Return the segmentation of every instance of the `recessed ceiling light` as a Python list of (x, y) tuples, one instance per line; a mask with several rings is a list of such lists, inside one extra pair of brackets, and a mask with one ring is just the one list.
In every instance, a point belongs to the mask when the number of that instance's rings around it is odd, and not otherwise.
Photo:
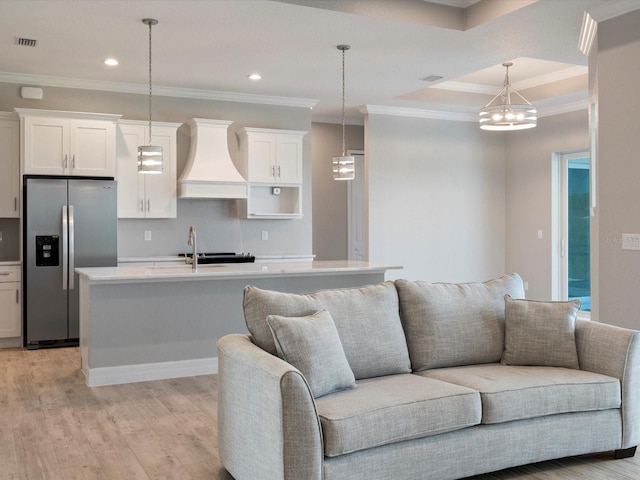
[(108, 58), (104, 60), (104, 64), (108, 65), (109, 66), (116, 66), (120, 63), (114, 58)]
[(262, 78), (260, 74), (256, 73), (252, 73), (252, 74), (247, 75), (247, 79), (248, 78), (252, 80), (260, 80)]

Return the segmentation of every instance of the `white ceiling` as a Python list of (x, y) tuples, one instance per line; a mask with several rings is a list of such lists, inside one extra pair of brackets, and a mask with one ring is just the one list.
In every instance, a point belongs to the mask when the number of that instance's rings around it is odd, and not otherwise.
[[(585, 10), (600, 21), (640, 7), (640, 0), (437, 0), (437, 4), (420, 0), (137, 0), (0, 0), (0, 81), (44, 87), (65, 86), (145, 93), (148, 76), (148, 28), (140, 21), (147, 16), (160, 20), (153, 30), (153, 70), (154, 94), (216, 98), (313, 106), (313, 119), (323, 121), (339, 119), (341, 96), (341, 53), (335, 48), (339, 43), (353, 46), (346, 54), (346, 102), (350, 121), (362, 121), (357, 107), (366, 106), (473, 114), (499, 90), (504, 78), (503, 62), (514, 61), (510, 74), (513, 85), (542, 109), (554, 109), (586, 100), (586, 58), (577, 48)], [(17, 36), (38, 40), (36, 48), (16, 45)], [(120, 63), (116, 68), (101, 64), (106, 57), (116, 57)], [(259, 72), (264, 78), (256, 83), (245, 78), (251, 72)], [(442, 81), (430, 83), (420, 80), (429, 75), (442, 75)]]

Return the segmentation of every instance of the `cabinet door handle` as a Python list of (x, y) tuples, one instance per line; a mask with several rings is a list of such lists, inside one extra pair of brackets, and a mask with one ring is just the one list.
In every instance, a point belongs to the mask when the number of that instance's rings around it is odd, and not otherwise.
[(150, 212), (151, 208), (150, 207), (150, 199), (147, 199), (147, 212)]
[(279, 164), (278, 169), (278, 177), (281, 177), (281, 167)]
[(17, 213), (18, 209), (18, 201), (17, 197), (14, 197), (14, 209)]
[(19, 291), (20, 290), (16, 289), (16, 304), (19, 304)]
[(143, 212), (144, 212), (144, 199), (140, 199), (140, 211)]
[(75, 164), (76, 156), (75, 153), (72, 157), (72, 169), (75, 169), (76, 165)]
[(66, 169), (68, 165), (68, 156), (66, 153), (64, 157), (63, 168)]
[(9, 276), (10, 274), (10, 272), (0, 272), (0, 276)]

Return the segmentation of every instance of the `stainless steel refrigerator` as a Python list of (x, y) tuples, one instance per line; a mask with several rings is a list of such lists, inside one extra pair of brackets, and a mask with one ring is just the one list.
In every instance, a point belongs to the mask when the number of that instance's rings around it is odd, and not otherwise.
[(80, 267), (117, 266), (117, 193), (116, 182), (112, 180), (53, 177), (24, 177), (23, 255), (24, 293), (23, 330), (24, 346), (31, 349), (55, 346), (77, 345), (79, 337), (79, 293), (78, 276), (73, 269)]

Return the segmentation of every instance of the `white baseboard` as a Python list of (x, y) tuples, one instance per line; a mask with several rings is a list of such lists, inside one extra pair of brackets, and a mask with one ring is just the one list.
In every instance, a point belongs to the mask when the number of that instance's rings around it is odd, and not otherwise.
[(218, 361), (217, 357), (199, 359), (130, 365), (112, 367), (82, 368), (88, 386), (92, 387), (149, 381), (183, 377), (214, 374), (218, 373)]

